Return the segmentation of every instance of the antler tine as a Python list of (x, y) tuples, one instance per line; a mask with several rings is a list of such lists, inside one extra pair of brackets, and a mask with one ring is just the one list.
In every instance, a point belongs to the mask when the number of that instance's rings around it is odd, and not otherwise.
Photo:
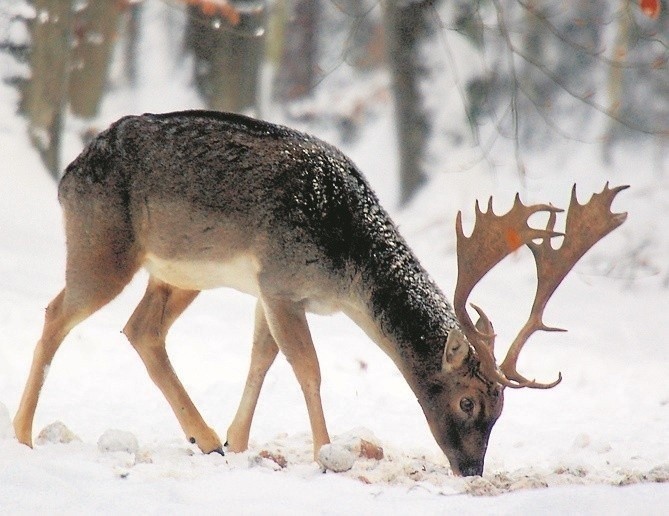
[[(517, 194), (510, 212), (499, 216), (494, 213), (492, 206), (493, 200), (490, 196), (486, 212), (482, 212), (477, 200), (475, 207), (475, 222), (471, 237), (465, 237), (462, 225), (462, 213), (458, 212), (456, 220), (458, 275), (454, 297), (454, 309), (464, 333), (478, 354), (484, 370), (489, 377), (504, 385), (516, 388), (525, 386), (525, 382), (510, 381), (502, 375), (496, 366), (491, 344), (491, 335), (480, 332), (473, 323), (466, 309), (467, 300), (475, 285), (498, 263), (505, 257), (523, 245), (537, 238), (544, 239), (563, 235), (552, 228), (541, 229), (531, 228), (527, 222), (530, 216), (538, 212), (545, 211), (554, 214), (563, 210), (550, 205), (543, 204), (526, 206), (520, 200)], [(482, 310), (475, 308), (482, 317)]]
[(465, 237), (462, 225), (462, 211), (458, 212), (456, 219), (458, 274), (454, 299), (456, 314), (464, 316), (462, 322), (471, 320), (466, 314), (466, 301), (474, 286), (498, 263), (505, 257), (523, 245), (534, 240), (564, 235), (562, 233), (546, 229), (536, 229), (529, 226), (527, 222), (528, 218), (535, 213), (542, 211), (557, 213), (564, 210), (544, 204), (526, 206), (520, 200), (517, 194), (513, 206), (509, 213), (499, 216), (492, 211), (492, 196), (489, 200), (487, 212), (482, 212), (477, 201), (474, 228), (470, 237)]
[[(545, 284), (538, 280), (537, 290), (529, 318), (512, 343), (503, 362), (500, 366), (500, 370), (508, 379), (513, 380), (524, 386), (532, 388), (545, 389), (554, 387), (560, 383), (562, 379), (561, 371), (558, 375), (558, 379), (553, 382), (546, 384), (527, 379), (517, 372), (516, 366), (519, 355), (524, 345), (534, 332), (540, 330), (558, 332), (566, 332), (564, 329), (548, 327), (543, 322), (542, 317), (545, 306), (558, 284), (555, 284), (552, 289), (542, 288)], [(541, 249), (552, 249), (549, 239), (543, 239), (540, 245), (529, 241), (528, 246), (533, 252), (538, 269), (540, 261), (538, 255)], [(551, 212), (547, 224), (547, 229), (553, 230), (556, 220), (556, 214)], [(538, 270), (537, 276), (542, 278)]]
[[(583, 205), (579, 204), (576, 197), (576, 188), (574, 184), (567, 216), (564, 240), (560, 249), (553, 249), (548, 238), (538, 244), (531, 242), (527, 243), (535, 258), (537, 270), (537, 290), (529, 318), (525, 325), (511, 345), (506, 357), (500, 366), (501, 372), (508, 378), (528, 387), (545, 389), (553, 387), (560, 383), (562, 377), (561, 373), (556, 381), (546, 384), (528, 380), (517, 372), (517, 362), (520, 352), (531, 335), (537, 330), (548, 331), (566, 331), (546, 326), (541, 319), (547, 303), (556, 289), (576, 263), (593, 245), (625, 221), (627, 213), (614, 214), (609, 210), (616, 194), (629, 186), (621, 186), (611, 189), (607, 182), (602, 192), (593, 195), (589, 202)], [(555, 223), (555, 213), (550, 213), (547, 231), (552, 231)]]
[(478, 313), (480, 322), (491, 331), (484, 333), (477, 322), (476, 329), (477, 335), (482, 337), (481, 339), (473, 338), (470, 341), (478, 356), (481, 364), (481, 369), (487, 378), (501, 384), (506, 387), (517, 388), (525, 387), (525, 384), (521, 382), (515, 382), (507, 378), (497, 367), (494, 355), (494, 345), (495, 335), (492, 331), (492, 325), (489, 319), (483, 310), (476, 305), (471, 304), (472, 308)]

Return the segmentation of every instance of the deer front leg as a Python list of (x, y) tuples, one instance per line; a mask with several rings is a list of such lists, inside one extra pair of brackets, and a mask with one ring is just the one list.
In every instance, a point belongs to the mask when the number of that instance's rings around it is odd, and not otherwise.
[(289, 300), (279, 298), (267, 297), (263, 295), (261, 299), (270, 331), (272, 336), (292, 367), (305, 397), (313, 438), (314, 457), (316, 461), (320, 447), (330, 442), (323, 412), (320, 394), (320, 386), (321, 380), (319, 364), (308, 326), (305, 313), (303, 307)]
[(227, 440), (226, 445), (227, 449), (233, 452), (244, 452), (248, 447), (249, 436), (252, 420), (263, 383), (267, 372), (278, 354), (278, 347), (269, 329), (262, 303), (257, 301), (255, 317), (255, 325), (251, 358), (251, 363), (239, 407), (227, 433)]
[(161, 391), (173, 410), (182, 428), (191, 442), (195, 443), (204, 453), (217, 452), (222, 453), (222, 446), (218, 435), (206, 424), (185, 390), (172, 367), (165, 348), (165, 336), (173, 323), (193, 301), (199, 292), (181, 290), (151, 279), (145, 294), (129, 320), (123, 331), (143, 361), (152, 380)]

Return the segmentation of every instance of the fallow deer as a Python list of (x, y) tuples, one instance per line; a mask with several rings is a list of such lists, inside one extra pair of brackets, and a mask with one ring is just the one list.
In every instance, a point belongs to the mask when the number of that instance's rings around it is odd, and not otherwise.
[[(573, 194), (562, 245), (557, 251), (550, 246), (557, 208), (547, 205), (524, 206), (518, 199), (509, 213), (500, 216), (477, 209), (473, 235), (465, 238), (459, 215), (457, 222), (459, 272), (453, 308), (409, 248), (356, 166), (337, 149), (307, 134), (242, 116), (201, 111), (123, 117), (95, 138), (68, 167), (59, 185), (59, 199), (63, 207), (67, 245), (66, 286), (46, 309), (45, 322), (14, 423), (18, 441), (32, 446), (32, 428), (38, 397), (53, 356), (70, 330), (119, 294), (141, 266), (151, 274), (146, 292), (123, 330), (172, 408), (187, 437), (204, 452), (223, 452), (223, 442), (204, 421), (173, 370), (165, 349), (165, 337), (171, 325), (203, 289), (228, 286), (258, 297), (251, 363), (239, 408), (227, 432), (226, 449), (237, 452), (247, 449), (251, 422), (265, 375), (280, 349), (292, 367), (305, 397), (313, 438), (314, 455), (329, 439), (320, 399), (320, 372), (305, 313), (343, 311), (393, 360), (415, 394), (435, 438), (457, 475), (482, 475), (489, 435), (502, 410), (504, 387), (548, 388), (557, 385), (532, 382), (516, 372), (515, 364), (522, 346), (536, 329), (548, 329), (540, 318), (547, 300), (573, 265), (592, 245), (623, 222), (626, 216), (609, 211), (614, 197), (623, 187), (605, 190), (581, 206)], [(472, 323), (465, 306), (473, 286), (500, 260), (522, 245), (528, 245), (536, 257), (539, 281), (531, 317), (498, 369), (493, 356), (493, 328), (481, 309), (478, 324)], [(545, 229), (531, 229), (527, 219), (536, 212), (549, 212), (549, 222)]]

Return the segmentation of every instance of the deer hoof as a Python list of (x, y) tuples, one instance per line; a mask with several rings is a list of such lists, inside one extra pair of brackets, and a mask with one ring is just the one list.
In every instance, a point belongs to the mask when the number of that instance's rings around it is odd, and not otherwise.
[(196, 444), (205, 455), (214, 452), (223, 455), (223, 448), (221, 441), (213, 430), (209, 429), (207, 434), (196, 437), (191, 435), (188, 439), (191, 444)]

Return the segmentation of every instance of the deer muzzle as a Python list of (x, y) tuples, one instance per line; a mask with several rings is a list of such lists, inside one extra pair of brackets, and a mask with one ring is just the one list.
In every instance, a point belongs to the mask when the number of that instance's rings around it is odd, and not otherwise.
[(475, 461), (464, 461), (460, 463), (455, 463), (451, 462), (451, 467), (453, 471), (456, 476), (461, 476), (465, 477), (474, 476), (482, 476), (484, 467), (484, 463), (483, 460), (477, 460)]

